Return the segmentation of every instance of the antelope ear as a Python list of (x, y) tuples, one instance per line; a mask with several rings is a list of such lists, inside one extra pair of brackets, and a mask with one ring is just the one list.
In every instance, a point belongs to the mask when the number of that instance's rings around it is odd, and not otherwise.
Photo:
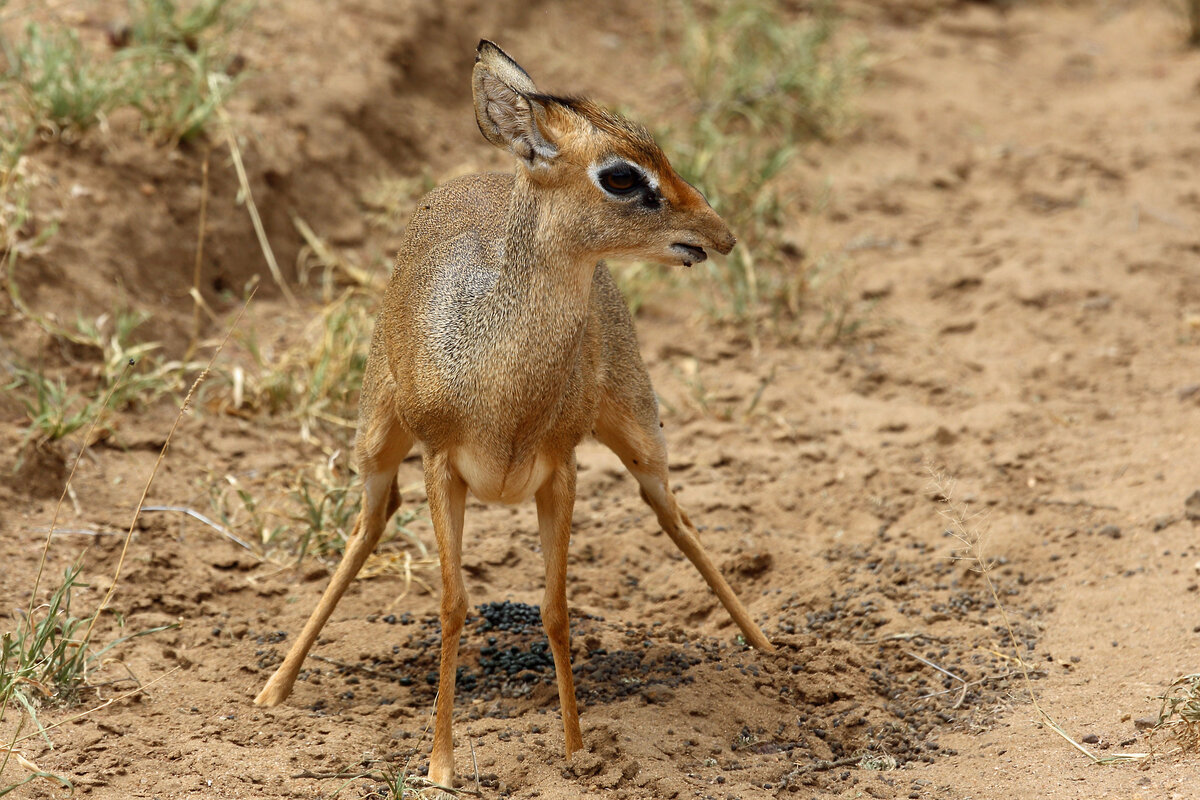
[(545, 118), (545, 107), (534, 98), (537, 92), (536, 86), (526, 72), (494, 43), (483, 39), (479, 44), (472, 79), (473, 94), (477, 123), (485, 138), (495, 146), (507, 149), (530, 168), (548, 165), (558, 153), (557, 147), (547, 138), (546, 127), (540, 123)]

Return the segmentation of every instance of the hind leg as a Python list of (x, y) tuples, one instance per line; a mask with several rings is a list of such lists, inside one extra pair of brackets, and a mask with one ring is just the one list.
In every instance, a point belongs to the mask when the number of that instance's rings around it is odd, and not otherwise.
[(372, 420), (361, 433), (357, 447), (359, 468), (364, 480), (362, 507), (343, 557), (317, 606), (281, 664), (255, 699), (256, 705), (275, 706), (285, 700), (291, 691), (308, 653), (337, 604), (377, 544), (388, 522), (401, 503), (396, 478), (398, 467), (413, 445), (414, 437), (389, 412), (380, 419)]
[[(628, 399), (610, 395), (603, 398), (595, 430), (597, 438), (620, 457), (625, 466), (638, 481), (643, 499), (652, 507), (663, 530), (698, 570), (741, 630), (747, 641), (757, 649), (770, 652), (775, 649), (752, 619), (699, 541), (695, 527), (679, 505), (669, 486), (667, 453), (652, 395)], [(648, 378), (643, 386), (649, 391)]]

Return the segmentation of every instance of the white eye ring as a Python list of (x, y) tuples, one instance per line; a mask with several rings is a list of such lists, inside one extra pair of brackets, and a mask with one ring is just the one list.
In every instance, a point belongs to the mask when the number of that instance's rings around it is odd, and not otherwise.
[(613, 156), (596, 162), (589, 166), (588, 171), (589, 177), (597, 188), (609, 195), (614, 193), (606, 189), (601, 180), (601, 173), (616, 167), (625, 167), (638, 174), (641, 180), (652, 192), (657, 192), (659, 185), (659, 181), (654, 173), (638, 164), (616, 156)]

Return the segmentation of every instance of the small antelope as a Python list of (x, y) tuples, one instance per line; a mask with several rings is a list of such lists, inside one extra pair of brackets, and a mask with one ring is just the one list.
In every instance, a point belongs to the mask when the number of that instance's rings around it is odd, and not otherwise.
[(460, 566), (467, 490), (483, 501), (513, 504), (535, 497), (545, 566), (542, 618), (554, 659), (568, 757), (582, 746), (570, 656), (565, 570), (576, 484), (575, 447), (589, 433), (615, 452), (635, 478), (664, 531), (701, 573), (751, 644), (761, 650), (774, 650), (712, 562), (669, 487), (667, 455), (652, 386), (639, 352), (630, 314), (602, 258), (613, 256), (687, 266), (705, 260), (709, 248), (727, 255), (736, 239), (698, 191), (676, 174), (647, 131), (587, 101), (540, 94), (527, 73), (492, 42), (479, 43), (472, 79), (476, 120), (486, 140), (516, 156), (517, 174), (477, 174), (455, 179), (423, 197), (414, 213), (388, 286), (370, 349), (362, 390), (356, 456), (365, 483), (362, 508), (345, 555), (306, 626), (254, 702), (272, 707), (287, 698), (313, 642), (400, 504), (397, 469), (417, 440), (421, 442), (429, 510), (437, 541), (442, 579), (440, 679), (429, 776), (437, 784), (453, 786), (452, 712), (459, 641), (468, 607)]

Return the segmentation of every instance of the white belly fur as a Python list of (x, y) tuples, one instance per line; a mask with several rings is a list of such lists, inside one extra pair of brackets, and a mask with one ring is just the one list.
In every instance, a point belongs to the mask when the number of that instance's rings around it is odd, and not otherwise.
[(504, 464), (500, 466), (490, 459), (484, 458), (469, 448), (456, 448), (451, 457), (451, 463), (475, 497), (482, 501), (515, 504), (523, 502), (531, 498), (550, 476), (554, 466), (551, 459), (539, 453), (535, 459), (518, 464)]

